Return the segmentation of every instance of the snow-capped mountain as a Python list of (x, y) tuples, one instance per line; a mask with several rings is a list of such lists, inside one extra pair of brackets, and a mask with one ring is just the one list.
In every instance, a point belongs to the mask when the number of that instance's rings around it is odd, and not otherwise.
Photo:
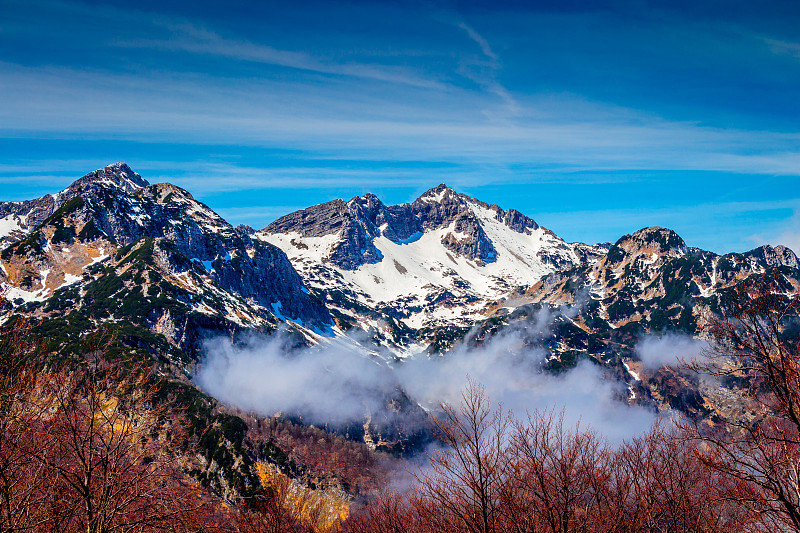
[[(300, 334), (298, 343), (326, 342), (326, 338), (364, 330), (341, 341), (357, 344), (363, 353), (381, 353), (381, 346), (402, 357), (449, 348), (458, 343), (480, 343), (509, 327), (524, 343), (546, 352), (543, 368), (556, 373), (589, 359), (629, 387), (628, 400), (698, 412), (712, 394), (675, 370), (644, 368), (635, 347), (646, 334), (670, 332), (697, 337), (707, 316), (720, 316), (726, 292), (746, 279), (769, 271), (789, 298), (800, 293), (800, 261), (789, 248), (764, 246), (745, 253), (719, 255), (688, 246), (673, 230), (646, 227), (607, 246), (568, 243), (519, 212), (489, 205), (440, 184), (409, 204), (387, 206), (372, 194), (317, 205), (282, 217), (259, 232), (233, 226), (181, 188), (166, 183), (150, 184), (121, 162), (88, 174), (59, 193), (26, 202), (0, 203), (0, 240), (7, 245), (0, 252), (0, 325), (21, 314), (36, 322), (37, 332), (61, 351), (85, 349), (80, 340), (110, 327), (130, 350), (176, 362), (190, 362), (202, 352), (205, 335), (231, 335), (245, 330), (271, 331), (283, 323)], [(546, 315), (547, 327), (537, 323)]]
[(346, 201), (336, 200), (285, 215), (254, 235), (281, 248), (309, 286), (325, 294), (329, 308), (333, 308), (344, 321), (366, 323), (378, 330), (394, 325), (401, 329), (425, 330), (445, 326), (469, 327), (484, 316), (488, 304), (514, 290), (532, 285), (549, 273), (596, 261), (606, 253), (604, 248), (565, 241), (516, 210), (504, 210), (459, 193), (444, 185), (438, 185), (409, 204), (387, 206), (371, 193)]
[[(2, 241), (9, 244), (0, 254), (0, 295), (16, 309), (29, 308), (42, 315), (47, 308), (97, 311), (101, 299), (114, 319), (135, 319), (180, 345), (186, 324), (205, 324), (202, 328), (271, 328), (281, 322), (290, 322), (312, 340), (364, 329), (368, 340), (404, 356), (430, 349), (446, 349), (483, 324), (499, 325), (525, 313), (528, 305), (581, 305), (585, 307), (575, 325), (584, 332), (564, 337), (593, 336), (598, 330), (628, 332), (628, 342), (640, 332), (670, 327), (695, 332), (698, 318), (719, 292), (747, 277), (775, 267), (797, 272), (798, 258), (785, 247), (762, 247), (744, 254), (717, 255), (687, 246), (679, 236), (665, 228), (646, 228), (606, 246), (568, 243), (516, 210), (489, 205), (440, 184), (408, 204), (386, 205), (373, 194), (325, 203), (286, 215), (258, 232), (232, 226), (181, 188), (165, 183), (151, 185), (122, 162), (88, 174), (60, 192), (27, 202), (0, 203)], [(563, 338), (558, 345), (574, 351)]]
[[(17, 304), (57, 300), (69, 292), (71, 304), (79, 309), (93, 307), (86, 297), (94, 294), (92, 286), (102, 279), (117, 288), (114, 292), (103, 294), (110, 312), (106, 317), (135, 310), (145, 314), (135, 318), (161, 330), (182, 328), (191, 315), (204, 315), (238, 327), (269, 327), (288, 319), (317, 331), (327, 329), (332, 321), (323, 304), (312, 298), (282, 251), (233, 227), (186, 191), (170, 184), (149, 184), (124, 164), (118, 163), (87, 175), (57, 194), (28, 202), (0, 205), (14, 220), (24, 220), (28, 226), (24, 234), (8, 233), (4, 238), (16, 241), (0, 253), (0, 296)], [(55, 210), (51, 207), (58, 201), (62, 202)]]
[[(675, 369), (643, 365), (636, 347), (646, 336), (702, 337), (709, 319), (720, 316), (727, 304), (726, 298), (736, 285), (768, 273), (786, 297), (796, 297), (800, 292), (800, 264), (796, 255), (786, 247), (765, 245), (744, 253), (717, 254), (688, 246), (674, 231), (659, 227), (648, 227), (620, 238), (599, 261), (548, 275), (527, 290), (509, 295), (498, 303), (491, 317), (476, 327), (475, 338), (482, 339), (508, 328), (524, 332), (527, 325), (541, 308), (569, 310), (557, 317), (546, 339), (533, 339), (537, 344), (547, 346), (547, 367), (557, 371), (574, 365), (581, 360), (590, 360), (602, 366), (619, 380), (628, 384), (629, 401), (699, 413), (712, 396), (730, 394), (730, 390), (701, 383)], [(673, 359), (686, 356), (678, 351), (686, 348), (686, 341), (674, 343)]]

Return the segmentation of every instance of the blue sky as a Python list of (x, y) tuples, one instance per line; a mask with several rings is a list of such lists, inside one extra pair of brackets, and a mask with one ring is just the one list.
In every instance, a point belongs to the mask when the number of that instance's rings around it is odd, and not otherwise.
[(408, 201), (441, 182), (490, 203), (522, 211), (570, 241), (606, 242), (650, 224), (672, 227), (690, 244), (719, 252), (742, 251), (766, 242), (800, 248), (800, 5), (797, 1), (595, 2), (277, 2), (213, 1), (132, 2), (0, 0), (0, 200), (22, 200), (58, 190), (87, 172), (115, 161), (124, 160), (151, 182), (169, 181), (184, 187), (231, 221), (260, 228), (281, 214), (329, 199), (373, 192), (390, 204)]

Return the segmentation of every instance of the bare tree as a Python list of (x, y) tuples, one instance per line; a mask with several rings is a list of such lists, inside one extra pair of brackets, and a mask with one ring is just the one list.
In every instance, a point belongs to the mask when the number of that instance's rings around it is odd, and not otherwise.
[(583, 430), (577, 425), (574, 430), (566, 428), (563, 411), (558, 414), (551, 411), (537, 411), (527, 417), (527, 421), (515, 423), (508, 456), (511, 465), (511, 476), (504, 488), (507, 504), (515, 531), (530, 531), (558, 533), (568, 533), (586, 530), (587, 523), (593, 522), (598, 506), (598, 481), (601, 486), (607, 477), (609, 451), (603, 441), (591, 430)]
[(418, 490), (415, 500), (416, 510), (433, 531), (468, 531), (474, 533), (490, 533), (501, 530), (502, 518), (502, 489), (507, 477), (506, 437), (509, 420), (501, 409), (493, 409), (483, 386), (471, 380), (462, 395), (462, 403), (458, 406), (443, 405), (443, 417), (436, 421), (436, 430), (445, 447), (430, 455), (430, 469), (422, 472), (418, 479)]
[(63, 372), (48, 392), (55, 414), (39, 429), (52, 453), (41, 456), (36, 448), (30, 453), (55, 474), (59, 484), (55, 493), (63, 500), (59, 522), (88, 533), (135, 532), (174, 526), (182, 521), (188, 512), (201, 506), (194, 487), (181, 472), (181, 462), (186, 459), (176, 453), (170, 441), (182, 432), (178, 411), (155, 402), (157, 390), (148, 383), (149, 376), (138, 368), (126, 369), (119, 365), (105, 363), (102, 357), (97, 356), (87, 371)]
[(747, 518), (727, 498), (735, 486), (734, 482), (708, 466), (701, 458), (696, 442), (684, 439), (679, 429), (667, 422), (659, 422), (647, 433), (623, 444), (614, 455), (612, 469), (613, 473), (609, 486), (612, 492), (605, 506), (604, 514), (610, 516), (605, 521), (604, 531), (697, 532), (711, 533), (743, 530)]
[[(25, 531), (46, 527), (49, 516), (47, 510), (52, 480), (50, 473), (36, 458), (52, 453), (41, 439), (31, 431), (47, 414), (46, 405), (36, 401), (38, 391), (53, 379), (51, 375), (39, 373), (36, 369), (41, 363), (42, 347), (30, 333), (31, 325), (29, 321), (17, 318), (5, 326), (0, 337), (0, 532)], [(32, 456), (27, 450), (37, 449), (37, 456)]]
[(702, 442), (703, 460), (711, 468), (740, 482), (730, 497), (761, 517), (775, 529), (800, 531), (800, 347), (798, 336), (798, 313), (800, 302), (796, 297), (787, 296), (786, 280), (777, 274), (741, 283), (725, 301), (723, 317), (712, 321), (710, 331), (717, 342), (709, 360), (691, 365), (695, 370), (721, 378), (745, 383), (751, 401), (752, 417), (728, 418), (721, 430), (702, 428), (698, 423), (694, 428), (694, 436)]
[(394, 491), (388, 490), (378, 495), (370, 501), (356, 508), (344, 524), (344, 532), (349, 533), (414, 533), (424, 530), (417, 520), (417, 516), (404, 495)]

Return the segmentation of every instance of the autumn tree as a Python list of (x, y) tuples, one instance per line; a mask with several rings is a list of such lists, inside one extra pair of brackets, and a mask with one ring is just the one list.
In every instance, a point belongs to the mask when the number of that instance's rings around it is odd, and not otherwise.
[(800, 344), (798, 334), (798, 313), (800, 301), (791, 295), (791, 288), (779, 273), (740, 283), (723, 302), (723, 316), (712, 321), (709, 329), (716, 342), (708, 360), (693, 363), (694, 369), (732, 383), (741, 383), (751, 404), (749, 416), (727, 417), (723, 428), (710, 428), (695, 424), (694, 435), (704, 446), (703, 461), (716, 471), (740, 482), (730, 498), (743, 504), (748, 511), (762, 517), (768, 525), (776, 530), (800, 530)]
[(459, 406), (442, 405), (443, 416), (435, 421), (435, 430), (444, 447), (430, 455), (430, 467), (419, 475), (415, 509), (434, 532), (468, 531), (474, 533), (492, 533), (501, 530), (502, 518), (502, 489), (507, 477), (506, 441), (509, 419), (502, 409), (493, 409), (484, 387), (472, 380), (462, 394), (462, 402)]
[(614, 532), (661, 532), (684, 533), (744, 531), (749, 519), (728, 499), (737, 483), (709, 467), (701, 458), (697, 442), (685, 439), (680, 429), (669, 421), (661, 420), (647, 432), (624, 443), (614, 452), (610, 465), (611, 476), (606, 485), (606, 492), (601, 499), (599, 531)]
[[(93, 533), (129, 532), (173, 528), (201, 505), (196, 488), (182, 473), (181, 464), (187, 459), (177, 452), (182, 429), (178, 410), (156, 401), (157, 388), (150, 383), (151, 376), (137, 367), (125, 368), (119, 364), (107, 363), (101, 354), (95, 354), (84, 371), (61, 372), (58, 380), (51, 383), (42, 396), (54, 409), (53, 417), (40, 421), (45, 425), (30, 430), (40, 432), (46, 445), (30, 450), (31, 455), (52, 472), (56, 480), (53, 505), (60, 524), (68, 528)], [(40, 448), (50, 451), (42, 455)]]
[(531, 531), (557, 533), (567, 533), (586, 530), (586, 523), (593, 521), (598, 507), (597, 498), (601, 492), (599, 488), (607, 480), (608, 461), (610, 451), (602, 439), (589, 429), (582, 429), (577, 424), (573, 430), (565, 425), (564, 414), (551, 411), (535, 411), (524, 420), (515, 422), (507, 455), (510, 466), (510, 475), (504, 487), (505, 502), (515, 531)]
[(158, 381), (150, 370), (139, 365), (108, 362), (103, 351), (89, 353), (80, 361), (68, 361), (47, 355), (31, 332), (31, 323), (17, 317), (5, 325), (0, 336), (0, 515), (0, 531), (83, 531), (88, 532), (196, 531), (204, 527), (195, 512), (202, 508), (205, 498), (183, 472), (189, 456), (179, 409), (159, 397)]
[[(0, 336), (0, 532), (26, 531), (47, 526), (51, 517), (47, 511), (52, 485), (50, 473), (37, 458), (51, 453), (39, 437), (29, 429), (38, 425), (47, 414), (46, 405), (36, 401), (38, 393), (53, 377), (35, 370), (41, 363), (42, 347), (30, 333), (31, 323), (22, 319), (15, 319), (5, 325)], [(38, 451), (35, 456), (28, 452), (32, 447)]]
[(343, 524), (343, 533), (413, 533), (425, 531), (424, 527), (420, 525), (418, 517), (405, 494), (392, 490), (386, 490), (368, 501), (357, 506)]

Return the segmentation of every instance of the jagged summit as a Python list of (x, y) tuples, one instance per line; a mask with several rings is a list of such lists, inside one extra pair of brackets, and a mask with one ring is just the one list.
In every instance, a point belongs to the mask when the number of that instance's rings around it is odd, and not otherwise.
[[(278, 318), (296, 320), (323, 330), (330, 321), (324, 306), (310, 298), (283, 251), (237, 230), (207, 206), (193, 198), (189, 192), (169, 183), (150, 184), (124, 163), (116, 163), (87, 174), (59, 193), (11, 206), (16, 209), (4, 220), (16, 222), (16, 230), (0, 259), (0, 293), (9, 300), (41, 301), (54, 295), (56, 291), (87, 282), (86, 271), (99, 262), (114, 263), (118, 251), (144, 246), (154, 254), (145, 268), (157, 266), (172, 284), (195, 295), (184, 302), (187, 311), (237, 324), (262, 325)], [(208, 305), (212, 298), (220, 305)]]
[(606, 249), (578, 243), (568, 243), (517, 210), (504, 210), (457, 192), (443, 183), (408, 204), (387, 205), (371, 192), (346, 201), (336, 200), (301, 210), (282, 217), (254, 235), (281, 248), (310, 286), (322, 291), (337, 291), (337, 299), (344, 295), (362, 309), (393, 309), (391, 317), (415, 328), (446, 323), (468, 324), (494, 299), (522, 286), (529, 286), (548, 273), (596, 260), (605, 254)]
[(763, 245), (740, 255), (743, 259), (748, 260), (771, 267), (780, 266), (787, 266), (792, 268), (796, 268), (800, 267), (800, 261), (794, 251), (787, 247), (780, 245), (774, 247), (769, 245)]
[(69, 188), (82, 187), (93, 184), (105, 184), (120, 188), (127, 193), (131, 193), (140, 188), (146, 187), (150, 184), (124, 162), (117, 162), (100, 169), (94, 171), (74, 182)]
[(279, 233), (296, 232), (308, 237), (316, 237), (334, 233), (341, 231), (349, 217), (347, 205), (341, 198), (316, 205), (282, 216), (261, 231), (269, 233)]
[(0, 249), (21, 239), (48, 218), (64, 203), (85, 193), (87, 189), (97, 188), (105, 190), (109, 189), (124, 194), (130, 194), (149, 185), (139, 174), (135, 172), (124, 162), (118, 162), (92, 172), (75, 181), (65, 189), (57, 193), (22, 202), (0, 202)]
[(444, 201), (451, 201), (457, 199), (460, 195), (456, 191), (445, 184), (441, 183), (436, 187), (432, 188), (420, 195), (414, 203), (421, 202), (435, 202), (440, 203)]

